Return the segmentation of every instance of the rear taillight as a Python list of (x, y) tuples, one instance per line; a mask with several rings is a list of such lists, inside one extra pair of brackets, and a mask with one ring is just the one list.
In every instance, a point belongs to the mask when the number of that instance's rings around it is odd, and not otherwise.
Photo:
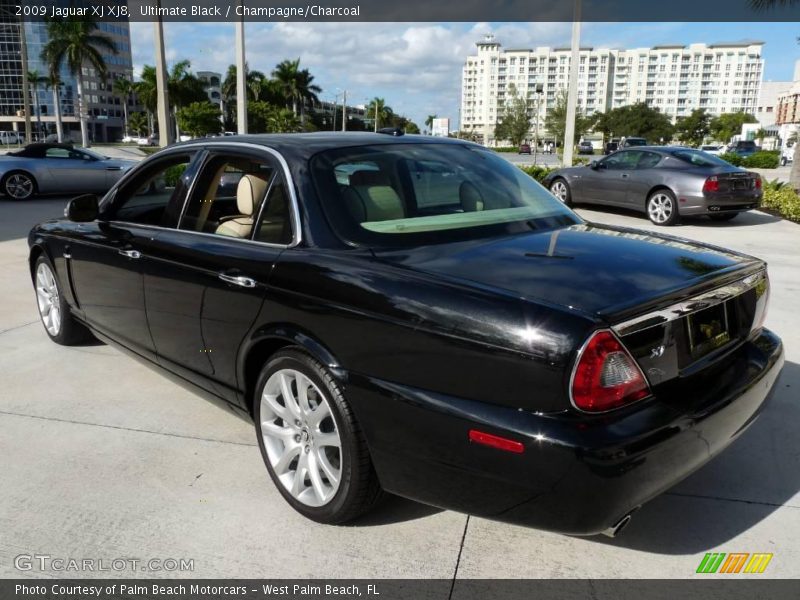
[(571, 388), (572, 401), (576, 408), (590, 412), (604, 412), (640, 400), (650, 395), (649, 387), (640, 368), (615, 335), (610, 330), (599, 330), (592, 335), (580, 354), (572, 375)]
[(762, 189), (762, 180), (760, 176), (756, 174), (755, 179), (755, 189), (759, 190)]
[(719, 179), (715, 176), (707, 178), (704, 184), (702, 189), (703, 193), (711, 193), (719, 191)]

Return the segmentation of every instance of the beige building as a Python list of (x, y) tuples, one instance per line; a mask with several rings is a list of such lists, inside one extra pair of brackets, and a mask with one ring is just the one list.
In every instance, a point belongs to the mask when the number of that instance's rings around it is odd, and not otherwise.
[[(639, 49), (581, 48), (579, 55), (578, 105), (588, 115), (643, 101), (660, 110), (674, 120), (700, 107), (714, 115), (739, 111), (756, 112), (763, 74), (762, 41), (743, 41), (735, 43), (676, 45), (665, 45)], [(557, 94), (568, 86), (571, 55), (570, 48), (505, 49), (490, 35), (477, 44), (477, 54), (468, 57), (462, 71), (461, 130), (471, 132), (486, 144), (494, 144), (494, 129), (513, 87), (530, 101), (531, 111), (539, 120), (540, 132), (544, 132), (544, 120), (548, 110), (555, 105)]]

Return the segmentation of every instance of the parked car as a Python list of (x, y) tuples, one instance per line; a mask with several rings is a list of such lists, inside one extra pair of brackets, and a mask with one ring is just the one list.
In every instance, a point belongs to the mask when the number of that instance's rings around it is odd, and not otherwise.
[(759, 151), (761, 149), (751, 140), (741, 140), (731, 144), (727, 147), (726, 152), (736, 154), (741, 157), (748, 157)]
[(724, 146), (711, 144), (712, 145), (702, 145), (699, 149), (704, 152), (711, 155), (718, 156), (722, 154), (725, 150)]
[(531, 147), (528, 143), (524, 143), (519, 146), (518, 154), (531, 154), (532, 152)]
[(148, 146), (150, 147), (159, 145), (159, 135), (149, 135), (149, 136), (141, 138), (137, 141), (138, 145), (143, 146)]
[(581, 141), (578, 146), (578, 154), (590, 154), (588, 155), (594, 154), (594, 147), (590, 141)]
[(619, 140), (612, 140), (605, 143), (604, 148), (604, 155), (608, 155), (618, 150), (619, 146)]
[(762, 198), (762, 182), (759, 175), (731, 165), (719, 158), (692, 148), (660, 146), (621, 150), (587, 166), (559, 169), (548, 174), (544, 183), (556, 197), (566, 204), (585, 203), (624, 207), (645, 212), (653, 223), (659, 225), (675, 225), (682, 215), (708, 215), (712, 220), (725, 221), (735, 218), (740, 212), (757, 208)]
[(8, 197), (15, 200), (26, 200), (37, 194), (69, 194), (85, 192), (104, 192), (114, 185), (126, 171), (136, 164), (136, 161), (110, 158), (83, 148), (62, 144), (34, 143), (0, 157), (0, 191)]
[(0, 145), (15, 145), (19, 144), (24, 143), (25, 139), (23, 134), (13, 131), (0, 131)]
[(795, 150), (794, 143), (789, 142), (783, 145), (781, 152), (780, 165), (785, 166), (792, 163), (794, 155)]
[(619, 149), (634, 147), (647, 146), (647, 139), (640, 137), (623, 137), (620, 142)]
[(82, 141), (80, 132), (64, 132), (62, 136), (62, 141), (60, 142), (58, 141), (58, 137), (56, 133), (50, 134), (44, 138), (43, 143), (52, 144), (64, 143), (65, 144), (81, 144)]
[[(631, 511), (703, 465), (752, 425), (768, 397), (784, 361), (781, 340), (763, 326), (769, 293), (765, 263), (743, 254), (645, 232), (587, 223), (522, 171), (487, 148), (455, 139), (361, 133), (319, 133), (204, 139), (164, 148), (127, 173), (99, 203), (95, 195), (72, 199), (63, 218), (36, 225), (29, 235), (31, 272), (44, 331), (57, 344), (75, 343), (88, 333), (122, 347), (255, 422), (257, 441), (272, 483), (295, 510), (315, 521), (340, 524), (360, 516), (376, 503), (384, 490), (426, 503), (571, 534), (617, 533), (630, 519)], [(238, 175), (235, 190), (217, 185), (229, 172)], [(169, 184), (152, 194), (150, 182), (160, 176)]]

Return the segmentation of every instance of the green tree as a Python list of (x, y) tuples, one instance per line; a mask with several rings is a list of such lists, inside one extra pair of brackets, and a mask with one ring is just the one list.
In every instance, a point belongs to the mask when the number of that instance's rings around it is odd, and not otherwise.
[(262, 101), (252, 101), (248, 103), (248, 119), (251, 130), (258, 133), (290, 133), (299, 131), (302, 126), (298, 117), (289, 109)]
[(598, 116), (594, 125), (595, 130), (603, 133), (605, 137), (619, 137), (626, 136), (643, 137), (652, 142), (657, 142), (663, 139), (667, 141), (673, 137), (674, 128), (669, 117), (655, 108), (651, 107), (643, 102), (613, 109)]
[(374, 97), (369, 103), (365, 110), (365, 118), (374, 120), (374, 125), (373, 129), (375, 132), (382, 127), (387, 126), (390, 122), (394, 113), (392, 109), (386, 103), (385, 99), (377, 97)]
[(690, 115), (678, 119), (675, 128), (675, 133), (678, 140), (682, 143), (694, 146), (701, 145), (710, 132), (710, 124), (711, 118), (704, 108), (699, 108), (692, 111)]
[(307, 69), (300, 69), (300, 59), (292, 60), (284, 60), (276, 66), (272, 73), (272, 78), (277, 81), (280, 90), (288, 106), (290, 106), (294, 115), (298, 116), (299, 110), (304, 107), (307, 102), (315, 103), (319, 102), (317, 95), (323, 90), (313, 82), (314, 78)]
[(531, 127), (532, 119), (529, 113), (529, 108), (527, 100), (524, 96), (520, 95), (515, 85), (511, 84), (509, 87), (509, 96), (504, 107), (503, 112), (495, 128), (495, 138), (499, 140), (509, 140), (512, 146), (519, 146), (527, 137)]
[(725, 113), (713, 118), (710, 123), (710, 130), (715, 139), (724, 143), (728, 143), (734, 135), (740, 134), (744, 124), (749, 123), (756, 123), (757, 119), (752, 115), (739, 110), (739, 112)]
[(131, 95), (134, 91), (135, 87), (133, 82), (125, 76), (116, 79), (113, 83), (112, 89), (114, 94), (121, 99), (123, 107), (124, 127), (126, 136), (129, 132), (129, 124), (128, 105)]
[(222, 125), (220, 120), (221, 114), (219, 107), (215, 104), (208, 101), (203, 102), (193, 102), (179, 109), (177, 113), (177, 118), (181, 129), (194, 137), (201, 137), (211, 134), (219, 134)]
[(148, 125), (148, 116), (143, 112), (134, 112), (129, 117), (129, 126), (130, 130), (140, 136), (149, 134), (150, 132)]
[(78, 98), (78, 113), (81, 127), (82, 145), (89, 146), (86, 99), (83, 93), (83, 67), (87, 65), (94, 68), (102, 79), (106, 77), (107, 67), (102, 52), (117, 54), (117, 49), (111, 38), (102, 33), (98, 33), (98, 25), (96, 21), (82, 17), (71, 17), (47, 22), (48, 41), (42, 51), (42, 58), (51, 73), (60, 72), (61, 66), (64, 62), (71, 73), (76, 79)]
[(432, 130), (432, 126), (433, 122), (437, 117), (437, 115), (435, 114), (430, 114), (432, 115), (428, 115), (425, 121), (425, 125), (428, 129), (430, 131)]
[[(563, 144), (565, 136), (567, 115), (567, 90), (563, 88), (558, 91), (553, 108), (548, 111), (545, 121), (545, 128), (550, 135), (554, 137), (557, 143)], [(575, 139), (578, 140), (592, 127), (593, 119), (585, 116), (582, 110), (576, 106), (575, 134)]]
[[(183, 60), (174, 64), (167, 77), (167, 87), (169, 103), (168, 111), (173, 115), (176, 131), (176, 140), (180, 135), (180, 127), (177, 117), (177, 113), (180, 108), (195, 102), (203, 102), (207, 100), (204, 83), (191, 72), (191, 61)], [(134, 85), (138, 99), (148, 112), (149, 119), (152, 123), (152, 116), (156, 110), (158, 98), (155, 67), (148, 65), (144, 65), (141, 75), (141, 80)]]

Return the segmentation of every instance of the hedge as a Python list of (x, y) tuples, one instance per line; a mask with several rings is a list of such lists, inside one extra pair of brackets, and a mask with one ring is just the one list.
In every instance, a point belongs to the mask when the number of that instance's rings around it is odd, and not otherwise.
[(772, 213), (777, 214), (789, 220), (800, 223), (800, 196), (787, 184), (775, 181), (764, 183), (764, 192), (762, 202), (762, 207)]
[(779, 167), (779, 151), (758, 151), (750, 156), (743, 157), (735, 153), (725, 153), (720, 156), (721, 159), (735, 166), (747, 168), (757, 168), (770, 169)]
[(543, 166), (533, 165), (531, 166), (519, 166), (520, 169), (540, 183), (543, 183), (544, 178), (551, 172), (556, 169)]

